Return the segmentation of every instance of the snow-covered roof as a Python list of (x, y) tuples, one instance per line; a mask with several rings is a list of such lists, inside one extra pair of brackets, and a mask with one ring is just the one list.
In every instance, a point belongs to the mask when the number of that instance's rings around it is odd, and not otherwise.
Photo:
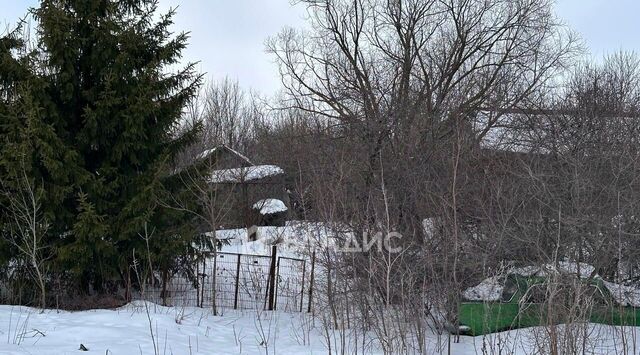
[(473, 287), (471, 287), (463, 291), (463, 297), (468, 300), (473, 301), (480, 301), (495, 302), (500, 300), (502, 294), (504, 289), (504, 285), (503, 278), (498, 276), (494, 276), (484, 280), (479, 284)]
[(284, 172), (281, 168), (275, 165), (256, 165), (254, 166), (216, 170), (212, 171), (208, 181), (215, 183), (238, 183), (247, 181), (258, 180), (264, 178), (283, 174)]
[(578, 275), (582, 278), (586, 278), (592, 276), (598, 279), (602, 280), (603, 284), (609, 291), (614, 300), (620, 305), (625, 306), (640, 307), (640, 289), (630, 286), (621, 285), (603, 280), (595, 273), (595, 268), (588, 264), (563, 261), (556, 264), (546, 264), (539, 266), (528, 266), (508, 269), (504, 272), (484, 280), (477, 285), (464, 290), (462, 295), (466, 299), (472, 301), (477, 301), (494, 302), (499, 301), (504, 289), (504, 282), (506, 274), (514, 274), (527, 277), (537, 276), (544, 277), (554, 274), (571, 274)]
[(214, 148), (208, 149), (202, 152), (196, 156), (197, 161), (198, 160), (203, 159), (209, 156), (216, 151), (216, 150), (215, 146)]
[(249, 159), (249, 158), (237, 151), (225, 145), (220, 145), (204, 151), (199, 154), (195, 159), (199, 160), (203, 159), (218, 151), (222, 150), (226, 150), (237, 156), (248, 164), (253, 166), (253, 164)]
[(597, 276), (595, 273), (595, 268), (591, 265), (584, 263), (578, 263), (565, 261), (561, 261), (556, 264), (549, 263), (538, 266), (531, 266), (512, 268), (506, 271), (508, 273), (515, 274), (527, 277), (535, 276), (544, 277), (554, 274), (569, 274), (578, 275), (582, 278), (587, 278), (591, 276)]
[(541, 115), (527, 116), (520, 114), (483, 111), (478, 113), (473, 123), (473, 128), (476, 133), (485, 133), (480, 142), (482, 148), (500, 151), (527, 153), (535, 151), (544, 153), (546, 150), (539, 146), (539, 143), (546, 133), (546, 129), (544, 129), (548, 124), (548, 117)]
[(609, 291), (611, 295), (616, 302), (622, 306), (640, 307), (640, 290), (631, 286), (627, 286), (605, 281), (603, 279), (603, 284)]
[(596, 276), (594, 267), (585, 263), (577, 263), (566, 261), (561, 261), (556, 264), (549, 263), (538, 266), (512, 267), (505, 270), (492, 277), (487, 278), (477, 285), (469, 288), (463, 291), (463, 297), (468, 300), (473, 301), (486, 301), (488, 302), (499, 301), (504, 288), (504, 281), (507, 274), (514, 274), (526, 277), (545, 277), (550, 275), (565, 274), (569, 274), (580, 275), (581, 278), (587, 278), (593, 275)]
[(260, 200), (253, 205), (253, 209), (259, 210), (260, 214), (264, 215), (278, 213), (287, 211), (287, 208), (284, 202), (278, 199), (274, 199), (270, 198), (271, 199), (266, 199)]
[[(484, 134), (480, 142), (481, 147), (489, 150), (522, 153), (529, 153), (548, 154), (552, 150), (569, 148), (563, 136), (572, 132), (564, 132), (558, 122), (568, 123), (572, 120), (580, 119), (580, 113), (560, 110), (515, 110), (493, 111), (486, 110), (478, 112), (471, 122), (473, 130), (476, 134)], [(603, 126), (607, 132), (623, 132), (628, 135), (635, 134), (638, 119), (637, 115), (605, 115), (601, 116), (598, 124)], [(597, 139), (610, 139), (612, 143), (616, 142), (615, 134), (607, 137), (601, 137)], [(549, 132), (555, 132), (556, 137), (552, 136)]]

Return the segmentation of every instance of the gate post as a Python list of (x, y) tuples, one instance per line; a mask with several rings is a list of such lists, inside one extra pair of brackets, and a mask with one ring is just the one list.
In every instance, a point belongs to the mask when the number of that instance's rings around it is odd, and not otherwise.
[(281, 258), (277, 258), (277, 264), (275, 276), (275, 295), (274, 299), (273, 310), (276, 310), (277, 308), (278, 293), (279, 289), (279, 284), (278, 280), (279, 276), (279, 272), (280, 262)]
[(300, 298), (300, 312), (304, 311), (303, 310), (304, 293), (305, 289), (304, 287), (305, 281), (306, 264), (306, 260), (303, 260), (302, 277)]
[(314, 281), (314, 273), (316, 256), (316, 252), (314, 249), (312, 256), (311, 264), (310, 281), (309, 295), (308, 302), (308, 308), (307, 312), (311, 312), (312, 306), (313, 287)]
[(234, 309), (237, 309), (238, 307), (239, 284), (239, 280), (241, 264), (241, 254), (238, 254), (237, 259), (237, 263), (236, 268), (237, 266), (236, 273), (236, 277), (234, 303)]
[(268, 301), (268, 310), (274, 310), (275, 285), (276, 262), (277, 258), (277, 252), (276, 247), (274, 244), (272, 247), (271, 263), (270, 266), (269, 279), (269, 283), (268, 290), (269, 288)]
[(199, 283), (199, 298), (200, 300), (199, 307), (204, 307), (204, 300), (205, 296), (204, 292), (205, 288), (205, 280), (207, 275), (206, 262), (206, 257), (207, 253), (203, 254), (202, 263), (202, 271), (200, 275), (201, 279)]
[(214, 258), (213, 266), (212, 283), (212, 305), (213, 315), (216, 316), (218, 315), (217, 310), (217, 304), (216, 300), (217, 294), (216, 290), (217, 286), (217, 264), (218, 254), (214, 248), (213, 258)]

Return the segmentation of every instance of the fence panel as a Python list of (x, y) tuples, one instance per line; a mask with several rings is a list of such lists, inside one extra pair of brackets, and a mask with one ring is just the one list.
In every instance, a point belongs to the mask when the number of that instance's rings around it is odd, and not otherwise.
[(279, 257), (277, 262), (276, 293), (276, 297), (275, 308), (289, 312), (293, 312), (300, 311), (300, 305), (302, 304), (304, 296), (304, 283), (305, 261), (300, 259), (296, 259), (284, 257)]
[(215, 283), (215, 306), (219, 309), (261, 309), (265, 307), (270, 263), (270, 256), (224, 253), (217, 253), (216, 258), (211, 257), (211, 262), (207, 271), (207, 275), (215, 275), (215, 280), (211, 276), (208, 283), (204, 285), (205, 293), (203, 307), (214, 307), (212, 287)]
[(238, 309), (242, 310), (259, 309), (269, 309), (269, 279), (274, 271), (273, 308), (289, 312), (298, 312), (306, 309), (310, 284), (310, 272), (305, 260), (286, 257), (278, 257), (274, 259), (276, 264), (272, 270), (272, 256), (219, 252), (206, 255), (196, 263), (193, 272), (195, 279), (179, 275), (175, 275), (167, 281), (166, 293), (161, 292), (161, 287), (157, 284), (153, 287), (147, 288), (147, 299), (170, 306), (197, 306), (205, 308), (215, 308), (219, 310)]

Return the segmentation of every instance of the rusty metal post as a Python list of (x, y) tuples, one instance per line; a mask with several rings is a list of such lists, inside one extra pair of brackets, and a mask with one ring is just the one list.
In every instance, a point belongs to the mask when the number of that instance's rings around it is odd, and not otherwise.
[(199, 266), (199, 262), (196, 257), (195, 268), (196, 266), (195, 275), (196, 285), (195, 283), (196, 289), (196, 307), (200, 307), (200, 298), (201, 286), (199, 278), (200, 273)]
[(216, 298), (217, 296), (217, 289), (216, 291), (217, 285), (217, 263), (218, 255), (215, 251), (213, 254), (214, 261), (213, 265), (212, 286), (212, 290), (211, 294), (212, 300), (212, 305), (213, 315), (216, 316), (218, 315)]
[(281, 258), (277, 258), (277, 264), (275, 276), (275, 296), (274, 301), (273, 310), (276, 310), (277, 309), (277, 305), (279, 286), (280, 282), (278, 282), (280, 271), (280, 262)]
[(237, 261), (236, 280), (235, 288), (234, 305), (234, 309), (237, 309), (238, 307), (239, 284), (240, 271), (241, 267), (241, 254), (238, 254)]
[(275, 288), (276, 265), (277, 255), (276, 246), (273, 244), (272, 249), (271, 262), (269, 276), (269, 284), (268, 288), (269, 290), (268, 297), (268, 310), (274, 310)]
[(301, 285), (301, 289), (300, 298), (301, 296), (300, 305), (300, 312), (304, 311), (303, 310), (304, 291), (305, 274), (306, 270), (306, 260), (303, 260), (302, 279)]
[(202, 264), (202, 271), (200, 275), (201, 280), (199, 280), (199, 303), (198, 307), (203, 307), (204, 305), (204, 298), (205, 282), (207, 270), (206, 267), (206, 254), (203, 254)]
[(316, 253), (314, 249), (312, 256), (311, 266), (310, 279), (310, 284), (308, 302), (308, 312), (311, 312), (312, 306), (313, 289), (314, 279), (314, 271), (315, 267)]

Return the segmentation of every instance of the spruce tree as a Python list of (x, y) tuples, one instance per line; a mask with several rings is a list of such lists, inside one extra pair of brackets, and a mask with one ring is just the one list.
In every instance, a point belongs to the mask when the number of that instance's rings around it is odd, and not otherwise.
[[(166, 166), (185, 145), (190, 143), (194, 132), (188, 132), (179, 137), (174, 134), (184, 106), (194, 95), (202, 79), (194, 72), (194, 63), (179, 68), (181, 53), (187, 43), (187, 34), (172, 35), (171, 30), (173, 11), (156, 19), (157, 0), (43, 0), (34, 13), (38, 23), (37, 34), (44, 85), (43, 112), (66, 148), (72, 150), (78, 156), (76, 178), (69, 184), (73, 189), (62, 204), (64, 210), (74, 211), (73, 219), (65, 219), (67, 231), (59, 227), (55, 247), (55, 265), (60, 271), (67, 270), (86, 289), (101, 289), (107, 281), (125, 277), (135, 251), (138, 259), (146, 260), (145, 253), (150, 251), (156, 262), (168, 265), (179, 249), (189, 245), (187, 216), (161, 208), (155, 198), (170, 174)], [(146, 225), (155, 232), (147, 242), (142, 236)]]
[(20, 39), (20, 27), (7, 33), (0, 37), (0, 192), (0, 237), (0, 271), (2, 276), (10, 273), (4, 269), (9, 267), (11, 257), (17, 253), (11, 244), (9, 232), (11, 219), (9, 215), (8, 205), (4, 191), (9, 189), (9, 170), (13, 170), (11, 162), (15, 152), (9, 148), (12, 142), (9, 136), (10, 132), (15, 134), (19, 130), (15, 113), (18, 87), (31, 73), (22, 60), (16, 57), (16, 52), (23, 52), (24, 44)]
[[(45, 83), (38, 75), (37, 52), (28, 49), (24, 40), (24, 34), (22, 25), (0, 38), (0, 243), (0, 270), (4, 267), (23, 267), (25, 268), (1, 274), (19, 276), (32, 274), (29, 263), (23, 263), (25, 255), (16, 248), (16, 231), (26, 227), (16, 225), (16, 211), (11, 208), (9, 200), (24, 193), (37, 192), (41, 222), (58, 227), (59, 231), (73, 215), (73, 211), (65, 211), (61, 206), (73, 190), (73, 182), (79, 180), (73, 175), (80, 170), (73, 168), (77, 161), (77, 154), (67, 148), (56, 132), (44, 110), (44, 103), (46, 99), (44, 92)], [(48, 246), (51, 240), (44, 239), (39, 251), (43, 259), (50, 259), (54, 250)], [(22, 191), (26, 187), (33, 188), (33, 191)]]

